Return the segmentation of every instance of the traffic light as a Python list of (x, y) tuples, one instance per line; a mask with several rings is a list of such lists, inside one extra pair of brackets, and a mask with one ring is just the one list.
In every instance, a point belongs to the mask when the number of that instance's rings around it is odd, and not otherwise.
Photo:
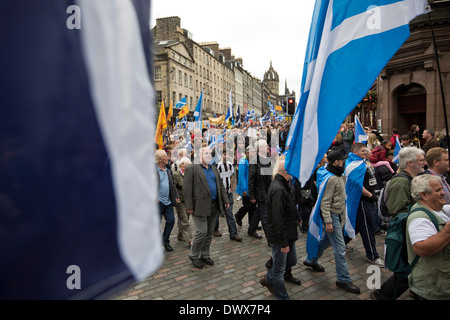
[(296, 105), (295, 101), (295, 97), (288, 97), (287, 100), (287, 110), (286, 114), (289, 116), (293, 116), (295, 112)]

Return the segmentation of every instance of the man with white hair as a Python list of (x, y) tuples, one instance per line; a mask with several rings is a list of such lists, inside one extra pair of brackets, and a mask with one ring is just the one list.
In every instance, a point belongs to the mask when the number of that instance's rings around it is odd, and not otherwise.
[(218, 171), (216, 167), (210, 164), (211, 158), (211, 151), (209, 147), (201, 147), (200, 152), (201, 157), (200, 159), (201, 163), (195, 163), (187, 167), (184, 175), (183, 190), (186, 212), (192, 215), (195, 230), (191, 250), (189, 257), (195, 267), (202, 268), (204, 264), (213, 265), (214, 261), (210, 257), (210, 247), (213, 233), (219, 213), (229, 208), (228, 197)]
[[(407, 220), (407, 231), (406, 235), (408, 254), (408, 262), (413, 266), (412, 271), (409, 277), (409, 287), (416, 300), (450, 300), (450, 257), (449, 253), (450, 247), (450, 225), (448, 222), (450, 218), (441, 210), (446, 203), (445, 196), (440, 177), (432, 175), (421, 175), (413, 179), (411, 185), (412, 196), (417, 202), (411, 209), (410, 214)], [(414, 266), (411, 264), (415, 261)]]
[(266, 139), (259, 139), (256, 144), (257, 146), (257, 152), (256, 163), (252, 163), (255, 161), (250, 161), (249, 167), (248, 188), (249, 201), (258, 205), (255, 213), (253, 216), (248, 228), (248, 235), (260, 239), (263, 237), (256, 232), (256, 230), (260, 220), (261, 222), (264, 233), (266, 233), (267, 207), (268, 193), (272, 178), (273, 171), (271, 159), (268, 155), (269, 148)]
[[(415, 204), (415, 200), (411, 196), (410, 188), (412, 179), (424, 171), (425, 160), (424, 151), (415, 147), (403, 147), (399, 153), (399, 171), (402, 175), (396, 174), (391, 180), (388, 190), (388, 196), (386, 204), (390, 215), (394, 217), (399, 214), (408, 211), (410, 207)], [(394, 294), (398, 297), (404, 293), (408, 288), (408, 280), (403, 274), (396, 274), (387, 279), (381, 286), (381, 288), (371, 292), (370, 296), (374, 300), (390, 300), (394, 299)]]
[(167, 166), (169, 158), (167, 154), (164, 150), (155, 150), (155, 161), (159, 178), (158, 199), (160, 215), (161, 213), (161, 219), (164, 215), (165, 220), (165, 225), (162, 237), (163, 237), (163, 245), (167, 252), (174, 251), (170, 244), (170, 235), (175, 223), (175, 219), (173, 210), (173, 206), (177, 206), (180, 201), (178, 193), (174, 183), (172, 172)]
[(287, 275), (293, 283), (293, 281), (300, 285), (300, 281), (294, 278), (291, 273), (291, 268), (297, 264), (297, 256), (295, 243), (298, 238), (297, 227), (297, 211), (294, 196), (289, 183), (291, 177), (286, 171), (284, 167), (285, 162), (284, 157), (280, 159), (277, 168), (277, 172), (268, 190), (267, 205), (267, 239), (272, 249), (272, 268), (269, 269), (266, 276), (260, 279), (260, 283), (264, 286), (280, 300), (288, 300), (289, 296), (285, 287), (285, 279)]

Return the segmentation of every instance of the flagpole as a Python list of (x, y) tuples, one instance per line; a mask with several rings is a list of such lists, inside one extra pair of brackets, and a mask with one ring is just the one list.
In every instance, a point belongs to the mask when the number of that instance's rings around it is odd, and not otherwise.
[(440, 65), (440, 61), (436, 44), (436, 42), (433, 25), (431, 17), (431, 10), (432, 12), (431, 6), (428, 12), (428, 18), (431, 30), (436, 61), (437, 63), (438, 72), (440, 84), (441, 94), (443, 106), (444, 116), (446, 131), (447, 149), (449, 157), (450, 159), (449, 136), (449, 132), (447, 115), (446, 108), (445, 96), (444, 91), (442, 78)]

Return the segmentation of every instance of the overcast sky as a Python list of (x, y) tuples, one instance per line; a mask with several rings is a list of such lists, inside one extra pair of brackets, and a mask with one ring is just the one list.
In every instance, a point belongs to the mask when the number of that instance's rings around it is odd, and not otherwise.
[(151, 27), (155, 26), (157, 18), (176, 16), (181, 18), (181, 27), (190, 31), (194, 41), (198, 43), (215, 41), (219, 43), (220, 48), (230, 47), (235, 57), (241, 57), (245, 68), (253, 76), (261, 80), (268, 69), (271, 61), (280, 78), (280, 94), (284, 94), (285, 79), (290, 91), (294, 90), (298, 101), (303, 65), (315, 0), (228, 0), (224, 1), (204, 0), (152, 0)]

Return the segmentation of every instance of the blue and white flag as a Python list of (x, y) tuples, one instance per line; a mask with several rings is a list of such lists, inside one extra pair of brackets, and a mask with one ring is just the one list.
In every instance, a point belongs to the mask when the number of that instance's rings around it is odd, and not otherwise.
[(194, 119), (195, 123), (194, 127), (197, 129), (202, 129), (202, 117), (203, 99), (203, 92), (201, 92), (196, 108), (194, 112)]
[(300, 101), (295, 113), (287, 140), (288, 151), (284, 167), (304, 185), (326, 152), (337, 132), (341, 123), (363, 98), (382, 69), (410, 35), (409, 22), (418, 15), (425, 13), (426, 0), (339, 0), (317, 0), (314, 9), (303, 71)]
[(270, 119), (270, 115), (271, 111), (269, 110), (264, 117), (260, 118), (260, 123), (261, 127), (263, 126), (265, 121), (269, 121)]
[(355, 143), (366, 143), (368, 139), (368, 136), (361, 124), (358, 117), (356, 115), (355, 117)]
[(232, 95), (232, 91), (230, 89), (229, 98), (229, 107), (225, 118), (225, 122), (227, 123), (229, 127), (232, 125), (233, 111)]
[(364, 178), (366, 170), (366, 166), (365, 161), (354, 153), (350, 152), (346, 160), (344, 176), (345, 182), (346, 216), (346, 221), (343, 233), (351, 238), (355, 237), (356, 216), (362, 193)]
[(175, 108), (180, 109), (181, 109), (187, 104), (186, 97), (187, 96), (183, 97), (177, 104), (176, 102)]
[(150, 0), (144, 0), (79, 0), (72, 6), (73, 1), (50, 0), (46, 1), (0, 1), (0, 29), (9, 31), (2, 33), (0, 88), (0, 300), (105, 299), (147, 277), (159, 267), (163, 259), (159, 214), (157, 204), (157, 174), (152, 162), (154, 146), (152, 140), (155, 130), (155, 95), (150, 75), (153, 69), (150, 28)]
[(248, 120), (255, 117), (255, 111), (253, 110), (249, 111), (251, 110), (248, 110), (246, 115), (244, 119), (245, 122), (250, 121)]
[(398, 165), (399, 163), (399, 153), (401, 149), (401, 144), (397, 136), (396, 138), (396, 142), (394, 150), (393, 162), (397, 163)]
[(325, 166), (317, 169), (317, 177), (316, 181), (318, 190), (318, 197), (315, 205), (312, 210), (310, 217), (306, 243), (306, 249), (309, 261), (317, 257), (319, 243), (323, 233), (323, 223), (320, 206), (325, 188), (328, 180), (333, 174), (327, 170)]

